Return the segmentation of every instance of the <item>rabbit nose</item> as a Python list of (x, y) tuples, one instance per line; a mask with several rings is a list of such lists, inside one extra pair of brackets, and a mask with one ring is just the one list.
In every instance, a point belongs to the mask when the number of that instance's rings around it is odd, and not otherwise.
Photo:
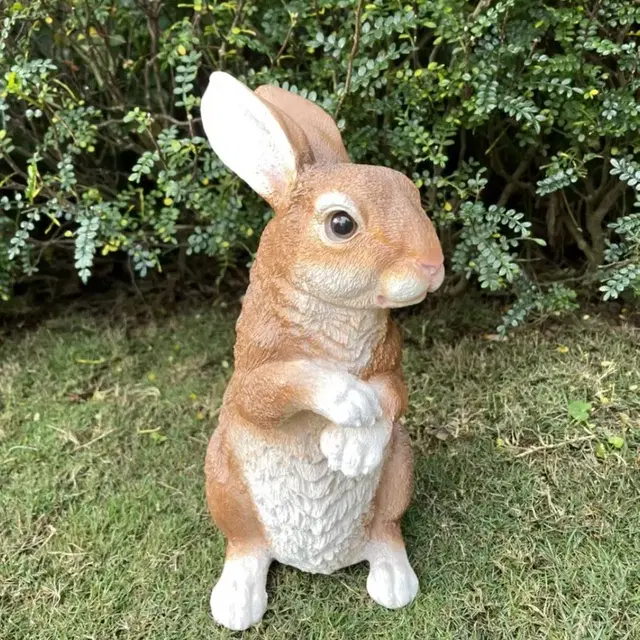
[(437, 274), (439, 270), (443, 267), (443, 261), (436, 261), (425, 259), (418, 259), (418, 265), (422, 270), (426, 271), (429, 276), (433, 276)]
[(428, 283), (428, 291), (432, 292), (438, 289), (444, 280), (444, 262), (442, 258), (438, 260), (428, 259), (418, 259), (417, 262), (419, 268), (426, 276)]

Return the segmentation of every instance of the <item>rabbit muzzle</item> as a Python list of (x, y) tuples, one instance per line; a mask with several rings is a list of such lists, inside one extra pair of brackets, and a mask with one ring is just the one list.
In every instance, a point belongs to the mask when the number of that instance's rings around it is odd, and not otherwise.
[(445, 272), (443, 263), (417, 259), (410, 262), (398, 268), (391, 270), (382, 276), (380, 284), (380, 292), (375, 299), (379, 306), (386, 308), (394, 308), (408, 306), (421, 302), (427, 294), (436, 291), (441, 285), (444, 279)]

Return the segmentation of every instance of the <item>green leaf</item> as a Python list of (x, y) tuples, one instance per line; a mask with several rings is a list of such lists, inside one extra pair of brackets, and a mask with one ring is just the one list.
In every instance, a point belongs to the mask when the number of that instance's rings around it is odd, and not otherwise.
[(571, 401), (568, 406), (568, 412), (571, 418), (578, 422), (586, 422), (589, 417), (589, 412), (592, 408), (592, 404), (588, 402), (578, 401)]
[(624, 438), (620, 436), (617, 436), (613, 435), (615, 436), (610, 436), (607, 441), (609, 445), (610, 445), (614, 448), (619, 450), (620, 449), (624, 446), (625, 442)]
[(605, 459), (607, 456), (606, 446), (601, 442), (597, 444), (594, 452), (597, 458), (601, 459)]

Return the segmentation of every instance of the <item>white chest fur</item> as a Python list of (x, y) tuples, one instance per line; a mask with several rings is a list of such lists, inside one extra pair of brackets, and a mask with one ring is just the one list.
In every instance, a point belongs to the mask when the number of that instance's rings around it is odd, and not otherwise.
[(363, 560), (366, 521), (380, 476), (379, 466), (367, 475), (351, 478), (338, 471), (331, 471), (319, 447), (319, 432), (317, 420), (307, 414), (299, 414), (296, 424), (287, 424), (287, 431), (299, 434), (284, 448), (281, 443), (269, 443), (245, 433), (238, 433), (233, 444), (243, 468), (244, 474), (275, 559), (308, 572), (326, 574)]
[[(340, 568), (362, 561), (366, 537), (366, 524), (380, 476), (382, 461), (381, 456), (389, 435), (373, 437), (371, 444), (380, 448), (380, 454), (364, 473), (350, 477), (330, 463), (320, 447), (321, 433), (332, 424), (317, 414), (302, 412), (278, 427), (278, 433), (269, 435), (269, 439), (238, 430), (234, 431), (233, 446), (275, 559), (308, 572), (329, 574)], [(289, 287), (283, 289), (279, 307), (273, 312), (285, 314), (289, 332), (321, 349), (324, 359), (356, 376), (369, 364), (375, 346), (383, 337), (387, 328), (387, 318), (382, 310), (339, 309)], [(363, 446), (369, 446), (369, 441), (363, 429), (361, 436)]]
[(335, 307), (295, 290), (288, 290), (286, 297), (286, 309), (284, 300), (278, 311), (286, 315), (289, 330), (294, 336), (298, 334), (308, 340), (312, 337), (320, 344), (324, 353), (323, 359), (345, 366), (348, 371), (357, 374), (366, 367), (370, 360), (374, 347), (383, 337), (387, 328), (386, 316), (382, 310), (343, 308)]

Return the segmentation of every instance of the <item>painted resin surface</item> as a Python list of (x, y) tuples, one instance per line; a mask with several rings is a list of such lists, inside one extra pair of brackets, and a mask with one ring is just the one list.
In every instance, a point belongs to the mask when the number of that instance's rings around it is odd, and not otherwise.
[(308, 572), (325, 574), (365, 560), (370, 565), (366, 590), (382, 607), (397, 608), (409, 604), (418, 592), (418, 581), (407, 557), (399, 524), (411, 498), (413, 465), (409, 439), (400, 422), (408, 403), (401, 368), (401, 338), (388, 310), (418, 303), (441, 285), (444, 275), (442, 253), (433, 225), (422, 209), (419, 192), (408, 178), (388, 168), (351, 164), (334, 120), (315, 104), (282, 89), (265, 85), (254, 92), (227, 74), (217, 72), (212, 75), (201, 106), (204, 130), (217, 156), (270, 204), (276, 213), (264, 231), (237, 326), (234, 373), (225, 394), (218, 424), (210, 440), (205, 464), (207, 499), (212, 518), (227, 539), (226, 562), (210, 596), (211, 612), (217, 623), (239, 631), (259, 622), (267, 607), (266, 579), (269, 566), (275, 560)]

